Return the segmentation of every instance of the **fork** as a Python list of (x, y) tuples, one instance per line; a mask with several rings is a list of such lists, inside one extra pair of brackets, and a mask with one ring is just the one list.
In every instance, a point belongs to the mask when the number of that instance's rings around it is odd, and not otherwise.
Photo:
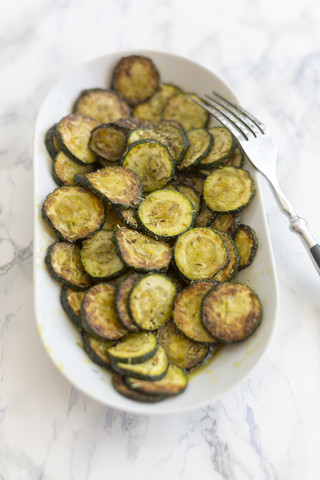
[(198, 100), (196, 99), (192, 100), (212, 115), (233, 134), (237, 140), (240, 147), (254, 168), (266, 178), (283, 212), (288, 216), (290, 223), (289, 228), (295, 233), (299, 235), (305, 247), (310, 255), (318, 274), (320, 274), (320, 247), (309, 231), (306, 220), (298, 216), (295, 212), (293, 207), (281, 190), (276, 173), (277, 153), (275, 143), (264, 125), (250, 113), (238, 105), (223, 97), (216, 92), (212, 92), (212, 96), (206, 95)]

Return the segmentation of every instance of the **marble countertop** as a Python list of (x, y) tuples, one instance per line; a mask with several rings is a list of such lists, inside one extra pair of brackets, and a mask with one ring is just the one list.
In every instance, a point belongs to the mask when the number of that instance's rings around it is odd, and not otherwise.
[(320, 148), (320, 8), (317, 0), (234, 0), (227, 2), (220, 0), (161, 0), (108, 0), (51, 0), (18, 2), (14, 0), (0, 8), (0, 94), (1, 98), (0, 129), (0, 359), (0, 480), (64, 480), (141, 479), (192, 480), (200, 471), (203, 479), (228, 480), (313, 480), (318, 478), (320, 463), (318, 449), (320, 438), (320, 313), (319, 277), (299, 238), (289, 231), (288, 219), (281, 213), (265, 181), (261, 184), (278, 277), (280, 306), (276, 332), (267, 353), (251, 376), (235, 390), (216, 403), (192, 412), (171, 416), (134, 415), (105, 407), (82, 394), (61, 375), (44, 351), (36, 327), (33, 300), (33, 191), (32, 146), (35, 119), (45, 96), (59, 79), (79, 64), (101, 55), (129, 49), (153, 49), (182, 55), (209, 68), (229, 84), (243, 105), (263, 120), (272, 132), (279, 150), (278, 174), (282, 188), (300, 215), (305, 217), (314, 236), (320, 240), (319, 204)]

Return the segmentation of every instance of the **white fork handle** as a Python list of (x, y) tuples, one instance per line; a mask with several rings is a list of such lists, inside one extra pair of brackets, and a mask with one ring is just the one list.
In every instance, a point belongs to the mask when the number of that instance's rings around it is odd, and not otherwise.
[(272, 188), (272, 190), (280, 206), (284, 213), (288, 216), (290, 223), (289, 229), (298, 235), (299, 235), (312, 260), (317, 271), (320, 276), (320, 247), (316, 240), (312, 236), (308, 229), (306, 220), (300, 217), (296, 214), (292, 205), (287, 199), (281, 190), (279, 186), (277, 181), (272, 182), (269, 178), (268, 180)]

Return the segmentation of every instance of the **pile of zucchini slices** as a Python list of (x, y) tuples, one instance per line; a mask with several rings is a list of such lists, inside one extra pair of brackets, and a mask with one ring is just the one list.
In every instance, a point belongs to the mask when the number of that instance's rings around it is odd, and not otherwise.
[(56, 241), (48, 248), (45, 261), (52, 278), (61, 284), (61, 303), (68, 317), (81, 332), (84, 349), (93, 361), (112, 372), (112, 384), (119, 393), (137, 401), (156, 402), (183, 392), (187, 386), (189, 373), (209, 360), (224, 344), (242, 341), (254, 332), (261, 322), (262, 310), (258, 296), (251, 288), (235, 280), (238, 271), (251, 265), (257, 249), (257, 238), (253, 228), (242, 223), (242, 213), (255, 195), (255, 184), (248, 171), (243, 168), (244, 156), (229, 131), (223, 127), (208, 127), (208, 114), (193, 101), (197, 96), (169, 83), (161, 83), (158, 71), (152, 60), (144, 56), (132, 55), (121, 59), (114, 68), (110, 89), (92, 88), (82, 91), (74, 103), (73, 110), (49, 129), (45, 138), (45, 144), (52, 159), (52, 175), (58, 187), (43, 201), (42, 215), (56, 235)]

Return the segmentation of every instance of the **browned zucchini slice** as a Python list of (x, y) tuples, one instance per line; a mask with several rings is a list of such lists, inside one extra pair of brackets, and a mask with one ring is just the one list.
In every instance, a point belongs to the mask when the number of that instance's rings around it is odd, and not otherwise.
[(173, 184), (174, 188), (179, 192), (185, 195), (191, 202), (194, 210), (194, 214), (197, 216), (200, 210), (201, 200), (200, 201), (200, 196), (196, 191), (195, 189), (190, 186), (182, 184)]
[(60, 298), (61, 304), (65, 312), (74, 325), (79, 329), (82, 329), (81, 318), (81, 304), (85, 294), (85, 291), (77, 291), (65, 284), (61, 287)]
[(225, 127), (213, 127), (208, 130), (213, 137), (213, 141), (211, 149), (208, 152), (200, 161), (200, 165), (204, 167), (211, 167), (221, 165), (231, 154), (233, 150), (235, 145), (233, 136), (229, 130)]
[(80, 247), (75, 244), (71, 244), (67, 242), (56, 242), (48, 247), (45, 259), (45, 262), (51, 275), (55, 280), (68, 286), (76, 290), (84, 290), (92, 285), (92, 281), (83, 268), (80, 258)]
[(122, 118), (130, 117), (131, 113), (130, 107), (121, 99), (117, 93), (105, 89), (97, 88), (83, 90), (76, 100), (73, 109), (75, 113), (81, 114), (95, 119), (100, 124), (112, 122)]
[(146, 121), (154, 123), (161, 120), (162, 112), (166, 104), (171, 97), (181, 92), (180, 88), (174, 85), (170, 84), (159, 84), (159, 90), (150, 98), (145, 102), (141, 103), (133, 108), (133, 116), (137, 118), (141, 121)]
[(143, 140), (132, 144), (124, 157), (122, 165), (125, 168), (132, 170), (140, 179), (144, 192), (151, 192), (163, 188), (172, 178), (174, 171), (174, 164), (171, 156), (166, 146), (156, 141), (150, 140)]
[(131, 363), (117, 362), (113, 363), (113, 369), (117, 372), (123, 374), (128, 375), (135, 378), (145, 380), (158, 380), (164, 377), (167, 371), (169, 366), (169, 362), (167, 354), (165, 350), (161, 345), (157, 345), (156, 351), (154, 353), (152, 357), (140, 363)]
[(109, 357), (113, 363), (116, 362), (135, 364), (144, 362), (150, 359), (155, 354), (157, 347), (157, 338), (152, 332), (138, 332), (136, 333), (131, 333), (108, 349), (108, 353)]
[(240, 168), (232, 167), (221, 167), (216, 170), (207, 177), (204, 183), (203, 192), (203, 197), (208, 207), (215, 212), (224, 213), (235, 212), (241, 210), (249, 205), (255, 193), (255, 184), (249, 172)]
[(177, 267), (181, 274), (187, 281), (198, 280), (203, 280), (210, 279), (216, 275), (220, 269), (224, 267), (228, 261), (228, 250), (222, 237), (218, 232), (206, 227), (197, 227), (189, 230), (178, 237), (174, 247), (174, 260)]
[(229, 281), (235, 277), (238, 272), (239, 268), (240, 256), (232, 238), (225, 232), (219, 231), (220, 234), (224, 240), (228, 250), (228, 261), (227, 265), (223, 268), (214, 276), (214, 280), (221, 282)]
[(194, 342), (181, 333), (172, 321), (170, 321), (160, 328), (157, 333), (158, 343), (164, 347), (171, 363), (176, 365), (187, 371), (189, 371), (202, 364), (208, 356), (210, 351), (208, 345)]
[(162, 379), (153, 381), (139, 380), (132, 377), (125, 377), (125, 381), (128, 386), (132, 389), (139, 392), (147, 394), (172, 396), (177, 395), (181, 393), (186, 389), (188, 382), (188, 378), (186, 374), (182, 368), (176, 365), (170, 364), (167, 371), (165, 375)]
[(82, 330), (82, 341), (84, 350), (92, 361), (96, 364), (109, 370), (112, 370), (111, 362), (108, 355), (107, 351), (109, 347), (113, 344), (113, 341), (107, 340), (98, 339), (94, 337), (89, 334), (84, 330)]
[(174, 179), (174, 183), (183, 184), (189, 186), (195, 190), (200, 196), (202, 196), (204, 181), (203, 177), (198, 174), (194, 172), (193, 171), (191, 176), (189, 172), (176, 171), (176, 173)]
[(128, 306), (131, 318), (138, 327), (144, 330), (155, 330), (167, 322), (171, 316), (174, 298), (176, 294), (176, 287), (167, 276), (160, 273), (148, 273), (136, 281), (131, 290), (128, 297)]
[(134, 284), (141, 276), (140, 274), (136, 273), (132, 273), (116, 287), (115, 300), (115, 308), (118, 319), (123, 326), (131, 331), (138, 331), (139, 329), (136, 324), (134, 324), (129, 313), (128, 304), (128, 297), (131, 290)]
[(177, 122), (172, 121), (168, 120), (160, 120), (155, 126), (156, 130), (163, 134), (169, 139), (173, 153), (175, 164), (179, 164), (181, 162), (189, 148), (189, 141), (185, 131), (183, 127)]
[(251, 264), (256, 254), (258, 246), (258, 239), (255, 231), (250, 225), (241, 224), (240, 225), (234, 239), (235, 244), (240, 256), (239, 269), (243, 269)]
[(181, 93), (171, 98), (166, 105), (163, 112), (163, 119), (179, 121), (178, 122), (182, 125), (186, 131), (195, 128), (205, 128), (208, 122), (209, 114), (205, 110), (195, 103), (192, 99), (200, 100), (198, 96), (194, 94), (185, 93)]
[(116, 391), (123, 396), (131, 400), (147, 403), (155, 403), (164, 400), (166, 397), (166, 395), (157, 395), (145, 394), (129, 387), (125, 381), (125, 376), (120, 374), (114, 374), (112, 377), (112, 384)]
[(111, 204), (123, 208), (130, 208), (138, 206), (140, 204), (142, 192), (142, 187), (139, 177), (132, 170), (118, 166), (104, 168), (88, 174), (75, 176), (75, 181), (78, 183), (91, 190), (97, 195)]
[(117, 318), (114, 307), (115, 287), (107, 283), (100, 283), (88, 289), (81, 305), (81, 315), (82, 325), (85, 331), (94, 337), (100, 339), (117, 340), (125, 336), (128, 332), (128, 330), (120, 324)]
[(130, 209), (118, 209), (117, 214), (118, 212), (119, 217), (123, 223), (123, 226), (127, 225), (128, 226), (133, 229), (139, 229), (139, 224), (136, 209), (132, 209), (128, 208)]
[(128, 149), (133, 144), (135, 144), (143, 140), (152, 140), (165, 146), (168, 150), (172, 158), (174, 158), (174, 152), (171, 143), (170, 139), (165, 135), (154, 128), (148, 127), (150, 128), (144, 127), (140, 127), (133, 130), (128, 134), (127, 141)]
[(53, 229), (59, 238), (72, 242), (85, 238), (100, 228), (105, 219), (105, 209), (103, 201), (96, 196), (91, 192), (79, 186), (64, 186), (56, 189), (48, 195), (43, 204), (42, 210), (42, 214), (44, 218)]
[(211, 224), (216, 214), (210, 210), (202, 199), (199, 212), (195, 220), (194, 226), (197, 227), (204, 227), (211, 226)]
[(89, 117), (78, 114), (71, 114), (62, 118), (58, 124), (56, 130), (56, 134), (57, 140), (61, 149), (64, 153), (75, 161), (81, 164), (93, 164), (96, 160), (96, 156), (88, 147), (91, 131), (98, 125), (97, 121)]
[(239, 283), (227, 282), (219, 285), (208, 292), (202, 303), (202, 320), (204, 325), (212, 335), (227, 343), (242, 341), (255, 331), (261, 323), (262, 313), (262, 308), (261, 303), (256, 293), (249, 287)]
[(234, 237), (241, 223), (242, 217), (242, 211), (226, 214), (216, 214), (213, 220), (210, 225), (211, 228), (217, 229), (225, 232), (232, 237)]
[(241, 168), (243, 167), (244, 159), (244, 155), (241, 150), (238, 146), (235, 146), (235, 147), (232, 152), (230, 157), (226, 160), (224, 164), (227, 166), (231, 166)]
[(179, 169), (183, 170), (187, 170), (196, 166), (201, 160), (210, 150), (212, 146), (213, 142), (213, 137), (207, 129), (203, 128), (194, 128), (187, 131), (187, 135), (190, 145), (184, 157), (179, 165)]
[(56, 138), (56, 130), (57, 124), (55, 124), (51, 127), (50, 127), (46, 133), (45, 138), (45, 145), (48, 152), (52, 159), (54, 159), (60, 150), (60, 147), (58, 142)]
[(126, 269), (126, 267), (118, 255), (112, 239), (114, 234), (113, 230), (102, 229), (83, 241), (80, 253), (81, 261), (84, 268), (90, 277), (96, 281), (105, 281), (113, 278), (122, 275)]
[(114, 237), (115, 245), (121, 259), (128, 268), (133, 268), (137, 271), (145, 272), (154, 270), (161, 271), (167, 268), (171, 260), (171, 248), (167, 243), (157, 240), (139, 232), (126, 228), (121, 228), (115, 232)]
[(91, 172), (95, 169), (94, 164), (90, 164), (86, 165), (77, 163), (66, 155), (60, 150), (55, 157), (52, 163), (52, 176), (55, 181), (59, 186), (68, 185), (75, 185), (74, 178), (75, 174), (87, 173)]
[(116, 123), (103, 123), (94, 128), (91, 132), (88, 145), (89, 149), (102, 158), (110, 162), (114, 162), (119, 161), (126, 149), (128, 129), (119, 125)]
[(140, 55), (130, 55), (122, 58), (115, 67), (112, 78), (112, 89), (116, 91), (129, 105), (134, 106), (147, 100), (159, 89), (159, 73), (151, 59)]
[(194, 212), (192, 204), (186, 196), (174, 190), (166, 189), (151, 192), (142, 202), (138, 209), (138, 218), (146, 232), (160, 238), (174, 238), (192, 226), (194, 218)]
[(117, 230), (117, 229), (125, 226), (120, 216), (120, 209), (116, 208), (117, 209), (113, 209), (106, 201), (105, 203), (105, 212), (106, 212), (104, 225), (103, 226), (104, 229), (111, 230)]
[(211, 335), (204, 327), (201, 320), (201, 303), (206, 293), (219, 283), (218, 282), (210, 281), (196, 281), (177, 295), (175, 299), (173, 311), (173, 320), (178, 329), (191, 340), (202, 343), (216, 343), (219, 341)]

